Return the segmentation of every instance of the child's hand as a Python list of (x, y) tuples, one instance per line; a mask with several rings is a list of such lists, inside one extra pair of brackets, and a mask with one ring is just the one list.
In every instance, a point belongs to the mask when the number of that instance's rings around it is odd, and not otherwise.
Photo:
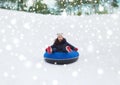
[(78, 48), (74, 48), (75, 51), (78, 51)]

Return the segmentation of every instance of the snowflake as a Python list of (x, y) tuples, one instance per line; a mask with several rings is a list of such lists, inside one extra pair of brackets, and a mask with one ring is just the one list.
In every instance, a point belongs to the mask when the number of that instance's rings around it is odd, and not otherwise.
[(91, 36), (94, 37), (95, 35), (95, 33), (91, 33)]
[(96, 50), (96, 53), (99, 54), (101, 52), (98, 50)]
[(18, 56), (19, 60), (21, 61), (25, 61), (26, 59), (26, 57), (25, 56), (21, 54), (21, 55)]
[(33, 5), (33, 0), (28, 0), (26, 4), (28, 8), (29, 7)]
[(45, 81), (44, 82), (43, 80), (42, 85), (47, 85)]
[(70, 28), (74, 28), (75, 26), (74, 25), (70, 25)]
[(31, 61), (27, 61), (24, 63), (25, 67), (30, 68), (32, 66), (32, 62)]
[(97, 72), (100, 76), (101, 75), (104, 73), (104, 70), (100, 68), (97, 70)]
[(91, 18), (90, 20), (88, 20), (89, 23), (93, 23), (92, 22)]
[(42, 68), (42, 64), (40, 63), (36, 63), (36, 68), (38, 69)]
[(58, 85), (58, 80), (53, 80), (52, 83), (54, 85)]
[(13, 38), (13, 43), (15, 44), (19, 43), (19, 39), (15, 38), (14, 40)]
[(120, 75), (120, 71), (118, 71), (119, 76)]
[(46, 72), (47, 72), (47, 68), (42, 69)]
[(55, 30), (55, 27), (50, 28), (53, 30)]
[(78, 71), (80, 72), (81, 70), (79, 67)]
[(84, 59), (85, 62), (88, 62), (88, 59)]
[(12, 25), (15, 25), (16, 23), (16, 19), (12, 19), (11, 22)]
[(66, 14), (65, 9), (62, 13), (62, 16), (66, 17), (67, 16), (67, 12)]
[(46, 36), (44, 36), (44, 39), (48, 39), (48, 37)]
[[(80, 28), (83, 28), (85, 26), (81, 25), (80, 24)], [(79, 32), (80, 32), (80, 31), (79, 30)]]
[(69, 32), (66, 34), (69, 36), (72, 34)]
[(67, 65), (65, 64), (62, 66), (67, 67)]
[(111, 66), (111, 70), (114, 70), (116, 68), (112, 67)]
[(10, 25), (7, 26), (9, 27), (7, 28), (12, 29), (12, 26)]
[(0, 53), (2, 53), (2, 51), (4, 50), (0, 49)]
[(99, 11), (104, 11), (104, 8), (101, 4), (99, 7)]
[(29, 29), (30, 29), (30, 24), (29, 23), (25, 23), (24, 26), (24, 28)]
[(98, 39), (102, 39), (102, 36), (100, 35), (99, 34)]
[(10, 45), (6, 45), (6, 50), (10, 51), (11, 49), (12, 51), (12, 46)]
[(98, 56), (95, 58), (99, 60), (100, 58), (100, 56)]
[(38, 77), (34, 75), (33, 78), (33, 80), (37, 80), (38, 78)]
[(13, 74), (12, 73), (11, 78), (15, 79), (17, 77), (15, 76), (17, 75)]
[(23, 39), (24, 35), (25, 34), (20, 34), (20, 39)]
[(78, 76), (78, 72), (76, 71), (75, 70), (72, 74), (73, 77), (77, 77)]
[(3, 35), (5, 33), (5, 29), (2, 29), (1, 32)]
[(4, 77), (8, 77), (8, 73), (6, 72), (4, 72), (3, 75)]
[(3, 37), (2, 42), (5, 42), (8, 41), (4, 38)]
[(113, 33), (111, 30), (108, 30), (107, 33), (110, 37)]
[(15, 68), (14, 66), (11, 66), (11, 69), (12, 71), (16, 69)]
[(87, 49), (88, 52), (93, 52), (94, 48), (93, 45), (89, 45)]
[(73, 2), (75, 0), (70, 0), (68, 1)]

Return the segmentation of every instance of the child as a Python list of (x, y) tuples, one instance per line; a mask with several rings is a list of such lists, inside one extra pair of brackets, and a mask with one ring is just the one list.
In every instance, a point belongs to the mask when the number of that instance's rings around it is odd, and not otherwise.
[(46, 47), (46, 52), (48, 52), (50, 54), (56, 52), (70, 52), (74, 50), (75, 51), (77, 51), (79, 49), (75, 47), (68, 43), (65, 38), (64, 38), (62, 33), (58, 33), (57, 35), (57, 39), (56, 37), (55, 41), (53, 45), (48, 47), (47, 49)]

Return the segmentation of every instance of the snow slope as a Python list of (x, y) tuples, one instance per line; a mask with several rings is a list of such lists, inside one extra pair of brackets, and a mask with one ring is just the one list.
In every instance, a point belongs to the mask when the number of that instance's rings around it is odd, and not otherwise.
[[(78, 16), (61, 16), (41, 15), (32, 13), (28, 13), (13, 11), (4, 10), (0, 9), (0, 85), (120, 85), (120, 23), (120, 14), (104, 15)], [(70, 43), (79, 48), (80, 56), (79, 60), (76, 62), (72, 64), (66, 65), (54, 65), (44, 62), (43, 53), (44, 55), (44, 49), (49, 45), (51, 45), (56, 37), (56, 33), (58, 33), (59, 32), (63, 32), (65, 37)]]

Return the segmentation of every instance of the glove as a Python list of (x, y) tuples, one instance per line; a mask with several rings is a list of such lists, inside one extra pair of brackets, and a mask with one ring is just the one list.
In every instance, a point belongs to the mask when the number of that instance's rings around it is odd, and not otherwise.
[(78, 51), (78, 48), (74, 48), (75, 51)]

